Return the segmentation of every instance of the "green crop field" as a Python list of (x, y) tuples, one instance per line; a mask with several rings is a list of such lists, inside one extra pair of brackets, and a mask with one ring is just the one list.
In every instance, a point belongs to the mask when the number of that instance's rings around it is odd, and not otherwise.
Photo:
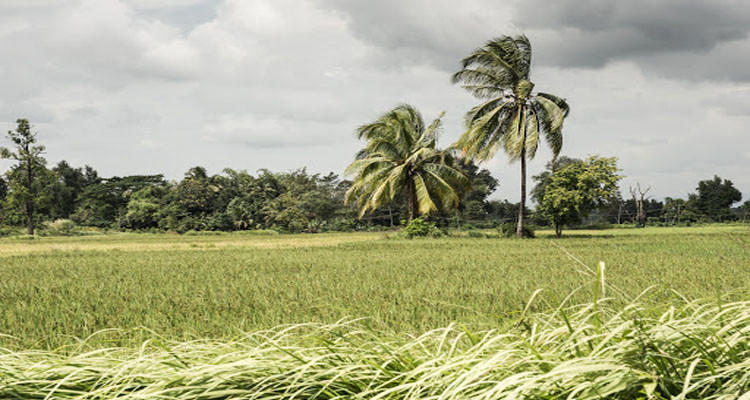
[[(117, 344), (135, 343), (156, 333), (168, 339), (233, 338), (245, 332), (298, 323), (332, 323), (344, 318), (368, 318), (366, 323), (390, 332), (416, 334), (457, 322), (476, 330), (503, 326), (522, 310), (536, 289), (543, 289), (531, 308), (539, 312), (552, 308), (574, 290), (579, 289), (569, 301), (573, 303), (591, 300), (592, 269), (604, 260), (606, 279), (612, 289), (607, 293), (622, 303), (655, 285), (644, 300), (662, 303), (680, 298), (708, 298), (750, 286), (750, 229), (745, 226), (713, 226), (693, 228), (656, 228), (569, 232), (559, 241), (544, 233), (534, 240), (462, 238), (408, 240), (389, 238), (387, 233), (292, 235), (243, 235), (193, 236), (126, 234), (77, 237), (0, 240), (0, 324), (0, 345), (11, 348), (57, 348), (107, 328), (145, 328), (115, 335)], [(113, 335), (101, 334), (90, 341), (112, 344)]]
[(40, 399), (411, 399), (575, 398), (582, 399), (750, 399), (750, 253), (750, 229), (744, 226), (657, 228), (570, 232), (561, 240), (545, 232), (533, 240), (452, 237), (406, 241), (385, 233), (286, 235), (229, 234), (205, 236), (126, 234), (61, 238), (2, 239), (0, 247), (0, 399)]

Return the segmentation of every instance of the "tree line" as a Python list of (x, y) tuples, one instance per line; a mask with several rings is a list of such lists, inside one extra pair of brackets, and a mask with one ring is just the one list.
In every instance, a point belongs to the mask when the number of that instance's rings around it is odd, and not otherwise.
[[(274, 172), (263, 169), (254, 174), (229, 168), (211, 176), (204, 167), (197, 166), (189, 169), (179, 181), (169, 181), (162, 175), (138, 175), (104, 178), (91, 166), (74, 167), (64, 160), (49, 168), (44, 157), (45, 148), (37, 143), (37, 136), (28, 120), (18, 119), (16, 130), (7, 133), (13, 148), (3, 148), (3, 157), (17, 161), (0, 179), (0, 226), (25, 226), (29, 235), (42, 224), (61, 219), (72, 221), (78, 225), (105, 229), (187, 231), (224, 231), (270, 229), (287, 232), (310, 232), (385, 229), (397, 226), (415, 212), (398, 197), (378, 205), (376, 211), (363, 216), (358, 204), (345, 202), (346, 193), (353, 187), (353, 183), (334, 174), (313, 174), (304, 169), (287, 172)], [(486, 170), (469, 163), (460, 165), (460, 174), (467, 182), (454, 211), (432, 215), (444, 224), (507, 218), (518, 210), (509, 202), (488, 199), (498, 186), (498, 181)]]
[[(427, 193), (407, 201), (408, 194), (395, 190), (392, 198), (388, 192), (373, 197), (378, 188), (368, 192), (370, 196), (358, 196), (363, 187), (333, 174), (312, 174), (303, 169), (287, 172), (259, 170), (256, 174), (226, 168), (219, 174), (211, 175), (201, 166), (190, 168), (180, 180), (166, 180), (163, 175), (138, 175), (104, 178), (91, 166), (74, 167), (64, 160), (49, 168), (44, 157), (44, 146), (39, 145), (28, 120), (19, 120), (17, 129), (8, 133), (8, 139), (15, 147), (3, 150), (3, 156), (17, 162), (0, 177), (0, 226), (25, 226), (31, 234), (36, 227), (55, 220), (70, 220), (78, 225), (108, 229), (176, 231), (224, 231), (270, 229), (287, 232), (311, 232), (392, 229), (422, 211), (433, 210), (429, 217), (440, 226), (460, 228), (491, 228), (518, 218), (520, 204), (490, 198), (500, 184), (487, 170), (472, 163), (452, 161), (455, 169), (447, 170), (441, 166), (446, 156), (422, 152), (416, 170), (423, 175), (422, 182), (430, 182), (432, 174), (448, 173), (462, 182), (457, 191), (439, 206), (426, 202), (433, 185), (426, 183)], [(535, 210), (525, 209), (534, 224), (554, 226), (559, 232), (563, 226), (574, 226), (586, 223), (639, 223), (637, 201), (623, 198), (617, 186), (618, 177), (616, 159), (597, 157), (581, 160), (563, 156), (548, 164), (545, 172), (531, 178), (535, 183), (530, 195), (537, 205)], [(645, 223), (679, 224), (709, 221), (725, 221), (747, 219), (750, 201), (735, 210), (729, 207), (742, 197), (731, 181), (716, 177), (698, 183), (695, 193), (684, 199), (668, 197), (663, 201), (645, 199)], [(358, 155), (354, 169), (373, 161), (372, 151)], [(356, 201), (346, 202), (347, 194)]]

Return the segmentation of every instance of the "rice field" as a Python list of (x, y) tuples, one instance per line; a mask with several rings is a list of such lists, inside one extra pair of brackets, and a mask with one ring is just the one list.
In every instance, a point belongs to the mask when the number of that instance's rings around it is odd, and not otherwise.
[(545, 231), (535, 240), (491, 239), (457, 235), (439, 239), (403, 240), (386, 233), (294, 235), (239, 235), (191, 236), (128, 234), (61, 238), (0, 238), (0, 398), (5, 399), (478, 399), (750, 399), (750, 229), (745, 226), (712, 226), (695, 228), (658, 228), (571, 232), (561, 241)]
[(71, 345), (105, 329), (122, 329), (115, 335), (101, 333), (88, 340), (87, 346), (137, 345), (157, 334), (166, 340), (235, 340), (250, 332), (291, 324), (332, 324), (343, 319), (365, 318), (364, 323), (381, 332), (417, 335), (457, 323), (475, 332), (504, 327), (511, 323), (537, 290), (541, 290), (530, 311), (549, 311), (573, 292), (570, 303), (590, 302), (593, 271), (600, 261), (606, 262), (606, 277), (614, 303), (623, 305), (649, 287), (654, 286), (641, 301), (650, 304), (667, 304), (687, 298), (716, 298), (720, 293), (737, 300), (746, 299), (744, 289), (750, 286), (750, 229), (746, 226), (711, 226), (684, 228), (656, 228), (566, 232), (566, 237), (558, 241), (545, 232), (536, 240), (492, 239), (461, 237), (418, 240), (393, 239), (386, 233), (357, 233), (301, 235), (237, 235), (195, 236), (124, 234), (96, 236), (0, 240), (0, 346), (13, 349), (52, 349)]

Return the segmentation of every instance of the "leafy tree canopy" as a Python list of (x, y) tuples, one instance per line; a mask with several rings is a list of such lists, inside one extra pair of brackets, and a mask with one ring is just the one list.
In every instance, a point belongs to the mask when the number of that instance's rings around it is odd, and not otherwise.
[(714, 176), (714, 179), (700, 181), (696, 189), (697, 193), (696, 204), (697, 208), (710, 218), (717, 221), (721, 221), (730, 217), (731, 213), (730, 209), (731, 205), (741, 200), (742, 196), (741, 192), (734, 187), (733, 183), (729, 180)]
[(556, 233), (559, 237), (562, 232), (562, 226), (579, 223), (586, 217), (591, 210), (603, 205), (617, 193), (617, 182), (623, 177), (617, 174), (616, 158), (608, 158), (593, 156), (582, 162), (572, 162), (565, 166), (552, 172), (551, 176), (545, 185), (537, 210), (555, 226)]
[(32, 127), (28, 120), (18, 118), (16, 131), (8, 131), (7, 136), (13, 145), (13, 148), (0, 147), (0, 158), (18, 161), (7, 174), (10, 191), (8, 202), (10, 207), (20, 210), (25, 216), (28, 234), (33, 235), (38, 216), (39, 209), (49, 205), (50, 201), (50, 192), (44, 190), (48, 185), (46, 184), (52, 177), (46, 167), (46, 160), (43, 156), (46, 147), (37, 144), (37, 134), (32, 131)]

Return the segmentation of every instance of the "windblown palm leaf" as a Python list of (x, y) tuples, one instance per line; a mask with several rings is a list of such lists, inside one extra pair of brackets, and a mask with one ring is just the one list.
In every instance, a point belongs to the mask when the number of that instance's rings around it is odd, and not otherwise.
[(411, 105), (400, 105), (382, 116), (372, 123), (361, 126), (357, 131), (357, 137), (369, 140), (365, 148), (359, 151), (354, 162), (348, 167), (346, 173), (355, 176), (353, 184), (346, 194), (346, 201), (350, 202), (356, 200), (361, 210), (360, 217), (390, 202), (399, 194), (405, 194), (410, 220), (415, 217), (415, 213), (423, 214), (458, 206), (459, 201), (458, 188), (468, 188), (469, 184), (468, 178), (455, 167), (455, 162), (450, 152), (442, 151), (436, 148), (437, 138), (441, 125), (442, 114), (427, 127), (420, 113)]
[(533, 93), (534, 84), (530, 80), (531, 54), (531, 44), (525, 36), (514, 37), (504, 36), (492, 40), (462, 60), (462, 69), (452, 76), (453, 83), (459, 83), (476, 97), (485, 101), (470, 110), (465, 117), (467, 129), (454, 146), (461, 149), (462, 156), (483, 161), (491, 158), (502, 148), (512, 162), (521, 160), (522, 188), (517, 234), (521, 235), (526, 194), (526, 161), (533, 158), (538, 148), (540, 134), (550, 147), (555, 157), (559, 156), (563, 141), (562, 130), (564, 118), (569, 114), (569, 108), (565, 100), (548, 93)]

